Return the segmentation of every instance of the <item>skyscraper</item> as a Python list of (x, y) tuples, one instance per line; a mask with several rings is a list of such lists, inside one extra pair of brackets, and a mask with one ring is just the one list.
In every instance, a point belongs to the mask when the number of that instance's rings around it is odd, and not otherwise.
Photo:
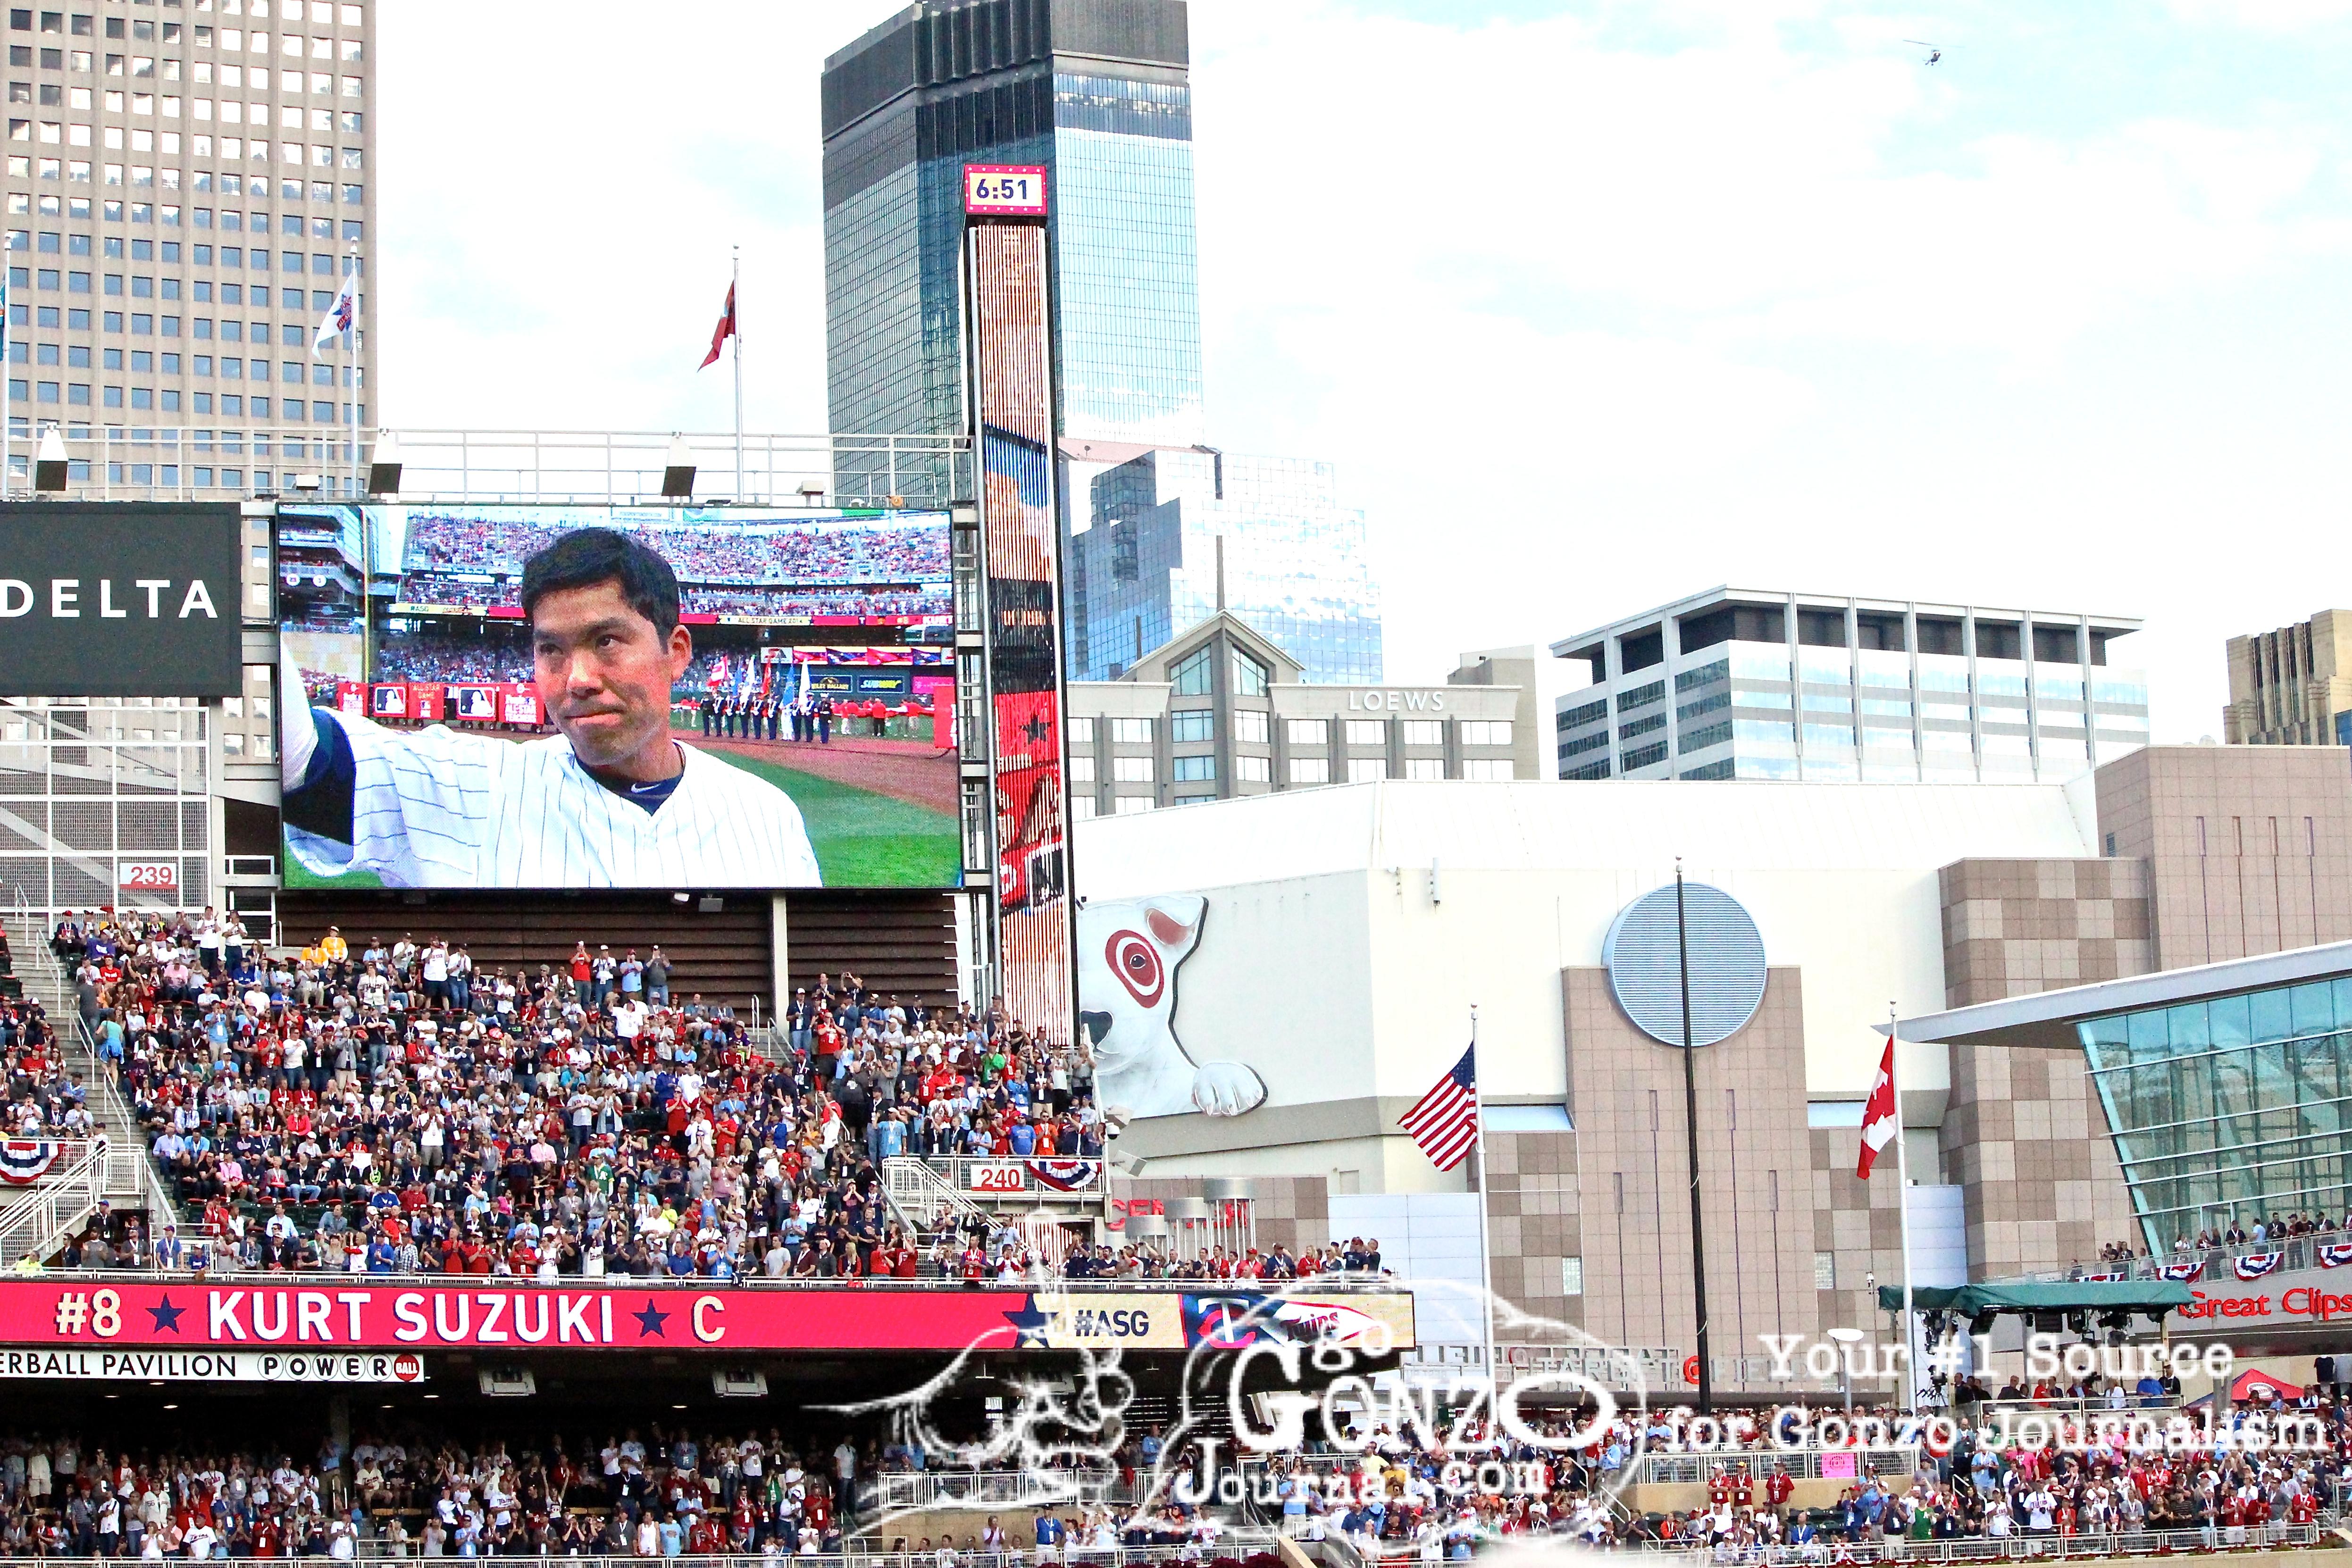
[(963, 428), (958, 285), (962, 166), (968, 162), (1040, 164), (1048, 170), (1055, 349), (1063, 432), (1127, 442), (1191, 444), (1202, 439), (1202, 372), (1195, 258), (1186, 6), (1181, 0), (919, 0), (826, 60), (822, 90), (830, 421), (835, 434), (950, 433)]
[(333, 299), (354, 246), (363, 279), (373, 235), (371, 125), (375, 11), (370, 0), (48, 0), (59, 7), (8, 9), (6, 230), (13, 483), (25, 484), (32, 435), (51, 422), (105, 448), (74, 447), (108, 472), (77, 472), (75, 483), (209, 495), (280, 487), (298, 471), (339, 476), (339, 464), (308, 438), (341, 438), (365, 389), (352, 387), (346, 355), (311, 356), (312, 330)]
[(1384, 676), (1379, 597), (1369, 569), (1365, 515), (1339, 505), (1333, 465), (1304, 459), (1230, 455), (1207, 449), (1150, 450), (1099, 473), (1091, 482), (1092, 527), (1069, 541), (1069, 665), (1074, 680), (1113, 680), (1138, 659), (1224, 608), (1298, 661), (1306, 682), (1374, 684)]
[[(843, 438), (964, 430), (959, 259), (965, 163), (1038, 164), (1047, 168), (1053, 349), (1058, 382), (1058, 472), (1069, 667), (1075, 678), (1099, 678), (1137, 654), (1137, 625), (1153, 648), (1208, 616), (1215, 602), (1207, 555), (1213, 535), (1224, 536), (1234, 612), (1299, 659), (1310, 681), (1378, 681), (1381, 675), (1377, 601), (1365, 564), (1363, 516), (1338, 508), (1329, 465), (1292, 459), (1226, 459), (1204, 444), (1185, 0), (919, 0), (828, 59), (822, 78), (829, 403), (842, 494), (903, 493), (907, 461)], [(1132, 577), (1143, 540), (1150, 570)], [(1088, 537), (1114, 520), (1117, 538)]]

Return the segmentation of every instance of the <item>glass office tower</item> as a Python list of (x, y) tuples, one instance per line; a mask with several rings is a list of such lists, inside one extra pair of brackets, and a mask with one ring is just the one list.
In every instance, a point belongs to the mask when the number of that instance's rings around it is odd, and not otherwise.
[(1375, 684), (1383, 679), (1380, 601), (1368, 563), (1366, 517), (1339, 504), (1333, 465), (1303, 459), (1237, 456), (1196, 448), (1147, 452), (1093, 478), (1090, 528), (1069, 541), (1071, 678), (1113, 680), (1142, 655), (1208, 619), (1221, 605), (1298, 661), (1307, 682)]
[(822, 81), (830, 422), (835, 434), (959, 432), (964, 425), (957, 276), (963, 164), (977, 162), (1045, 165), (1048, 170), (1054, 333), (1062, 434), (1122, 443), (1193, 444), (1202, 439), (1202, 369), (1194, 235), (1186, 9), (1181, 0), (926, 0), (899, 13), (827, 60)]

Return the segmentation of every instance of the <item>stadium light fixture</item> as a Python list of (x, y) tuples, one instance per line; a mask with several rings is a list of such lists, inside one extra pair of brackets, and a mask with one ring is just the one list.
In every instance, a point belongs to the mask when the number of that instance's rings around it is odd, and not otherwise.
[(63, 438), (58, 426), (53, 423), (46, 427), (39, 443), (35, 462), (34, 488), (36, 492), (60, 493), (67, 488), (69, 465)]
[(696, 472), (695, 459), (681, 434), (674, 434), (668, 450), (661, 493), (665, 498), (684, 500), (691, 497)]
[(397, 495), (401, 486), (403, 461), (396, 437), (391, 432), (380, 432), (372, 450), (367, 473), (367, 492), (372, 495), (387, 496)]

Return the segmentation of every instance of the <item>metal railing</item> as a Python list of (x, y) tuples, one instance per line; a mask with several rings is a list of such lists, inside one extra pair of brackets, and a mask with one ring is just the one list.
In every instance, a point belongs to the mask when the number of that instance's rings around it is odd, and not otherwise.
[(38, 1186), (27, 1189), (26, 1197), (0, 1214), (0, 1257), (12, 1262), (29, 1255), (38, 1258), (64, 1240), (73, 1228), (89, 1220), (104, 1194), (109, 1149), (102, 1139), (82, 1145), (80, 1154), (67, 1168), (46, 1176)]
[[(974, 1200), (975, 1207), (990, 1199), (1034, 1198), (1078, 1202), (1095, 1201), (1102, 1195), (1098, 1160), (1097, 1180), (1075, 1190), (1057, 1187), (1040, 1179), (1027, 1163), (1030, 1158), (1054, 1159), (1052, 1155), (895, 1155), (886, 1162), (886, 1168), (903, 1163), (921, 1166), (959, 1194)], [(975, 1186), (975, 1181), (984, 1176), (996, 1178), (1004, 1185)]]
[[(675, 442), (681, 443), (695, 471), (695, 497), (759, 504), (936, 507), (973, 496), (969, 439), (961, 435), (745, 434), (740, 450), (733, 433), (516, 430), (421, 430), (395, 427), (402, 473), (399, 502), (659, 503)], [(68, 451), (69, 498), (109, 500), (225, 500), (268, 494), (291, 500), (349, 500), (384, 430), (361, 427), (357, 455), (349, 425), (103, 423), (79, 419), (57, 425)], [(15, 430), (11, 493), (22, 495), (32, 451), (46, 421)], [(316, 476), (318, 490), (297, 489)]]
[(2246, 1547), (2309, 1547), (2321, 1543), (2322, 1525), (2275, 1524), (2189, 1530), (2123, 1531), (2091, 1534), (2030, 1534), (1919, 1541), (1898, 1537), (1852, 1543), (1824, 1540), (1803, 1545), (1716, 1546), (1703, 1536), (1668, 1542), (1635, 1540), (1618, 1542), (1620, 1549), (1707, 1555), (1712, 1561), (1759, 1564), (1811, 1564), (1830, 1562), (1843, 1548), (1852, 1560), (1888, 1563), (1965, 1563), (2144, 1556)]
[(121, 1095), (111, 1072), (100, 1057), (92, 1033), (74, 1001), (75, 989), (71, 976), (52, 949), (21, 888), (16, 889), (16, 924), (28, 934), (26, 945), (37, 947), (36, 963), (45, 967), (56, 1002), (50, 1023), (80, 1051), (77, 1081), (85, 1091), (86, 1103), (106, 1129), (113, 1148), (102, 1166), (106, 1197), (131, 1202), (149, 1213), (151, 1236), (163, 1221), (176, 1219), (177, 1208), (155, 1163), (147, 1152), (135, 1113)]
[(917, 1472), (883, 1472), (872, 1478), (873, 1501), (886, 1511), (937, 1507), (1097, 1506), (1106, 1501), (1131, 1501), (1114, 1469), (1036, 1469), (1003, 1471), (929, 1470)]
[[(1874, 1471), (1885, 1476), (1909, 1476), (1916, 1470), (1921, 1449), (1915, 1446), (1879, 1448), (1815, 1448), (1783, 1449), (1769, 1445), (1748, 1449), (1683, 1453), (1643, 1452), (1631, 1458), (1621, 1472), (1628, 1485), (1698, 1483), (1705, 1481), (1719, 1464), (1728, 1469), (1744, 1465), (1752, 1479), (1760, 1480), (1775, 1469), (1793, 1479), (1856, 1479)], [(1825, 1460), (1839, 1472), (1827, 1474)]]
[(928, 1160), (912, 1156), (894, 1156), (882, 1161), (884, 1196), (909, 1234), (930, 1239), (945, 1228), (938, 1222), (942, 1210), (951, 1217), (950, 1224), (969, 1218), (989, 1219), (988, 1210), (955, 1186)]
[(2183, 1254), (2139, 1257), (2125, 1261), (2085, 1264), (2062, 1270), (2048, 1270), (2008, 1278), (1996, 1283), (2098, 1281), (2104, 1280), (2153, 1280), (2165, 1277), (2165, 1270), (2190, 1264), (2203, 1265), (2189, 1283), (2229, 1283), (2236, 1281), (2235, 1266), (2238, 1260), (2283, 1254), (2278, 1264), (2256, 1279), (2279, 1271), (2292, 1271), (2318, 1267), (2317, 1250), (2320, 1247), (2352, 1245), (2352, 1229), (2340, 1229), (2266, 1239), (2221, 1249), (2192, 1249)]
[[(370, 1285), (463, 1286), (467, 1291), (579, 1291), (609, 1288), (635, 1292), (670, 1291), (709, 1292), (719, 1291), (779, 1291), (856, 1290), (879, 1293), (963, 1290), (1074, 1295), (1177, 1294), (1201, 1292), (1204, 1281), (1139, 1279), (1097, 1280), (1039, 1275), (1007, 1283), (940, 1276), (908, 1279), (893, 1277), (780, 1278), (604, 1274), (563, 1274), (550, 1278), (428, 1272), (357, 1272), (333, 1268), (297, 1270), (247, 1271), (236, 1268), (225, 1245), (215, 1242), (205, 1273), (273, 1278), (290, 1285), (341, 1278)], [(199, 1271), (185, 1262), (168, 1270), (151, 1262), (142, 1267), (63, 1270), (52, 1265), (45, 1272), (67, 1272), (79, 1282), (147, 1281), (158, 1276), (185, 1279)], [(1317, 1300), (1336, 1293), (1403, 1293), (1395, 1281), (1346, 1281), (1319, 1276), (1311, 1290)]]
[[(962, 1568), (1017, 1568), (1051, 1562), (1083, 1568), (1139, 1568), (1174, 1563), (1181, 1549), (1174, 1546), (1108, 1548), (1058, 1546), (1041, 1550), (1016, 1548), (995, 1553), (958, 1549), (954, 1556)], [(781, 1561), (800, 1568), (936, 1568), (937, 1555), (929, 1552), (873, 1550), (770, 1558), (760, 1553), (690, 1554), (658, 1559), (663, 1568), (775, 1568)], [(378, 1561), (417, 1559), (423, 1555), (421, 1540), (394, 1542), (380, 1537), (362, 1536), (352, 1543), (358, 1559)], [(634, 1552), (618, 1552), (602, 1554), (557, 1557), (570, 1568), (645, 1568), (649, 1560)], [(210, 1562), (242, 1568), (286, 1568), (287, 1558), (215, 1557)], [(1223, 1542), (1255, 1549), (1263, 1533), (1227, 1530)], [(0, 1554), (0, 1563), (23, 1561), (53, 1568), (60, 1557)], [(1020, 1532), (1025, 1535), (1028, 1521), (1019, 1521)], [(459, 1562), (454, 1552), (440, 1561)]]

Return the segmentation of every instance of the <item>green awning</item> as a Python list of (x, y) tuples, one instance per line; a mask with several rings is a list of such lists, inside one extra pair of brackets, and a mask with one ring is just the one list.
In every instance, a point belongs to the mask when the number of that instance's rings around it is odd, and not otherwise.
[[(2116, 1281), (2057, 1281), (1914, 1288), (1911, 1304), (1917, 1311), (1948, 1310), (1971, 1317), (1989, 1312), (2098, 1310), (2158, 1311), (2189, 1304), (2193, 1298), (2188, 1285), (2179, 1281), (2151, 1280)], [(1905, 1301), (1901, 1286), (1879, 1286), (1878, 1301), (1882, 1311), (1901, 1311)]]

